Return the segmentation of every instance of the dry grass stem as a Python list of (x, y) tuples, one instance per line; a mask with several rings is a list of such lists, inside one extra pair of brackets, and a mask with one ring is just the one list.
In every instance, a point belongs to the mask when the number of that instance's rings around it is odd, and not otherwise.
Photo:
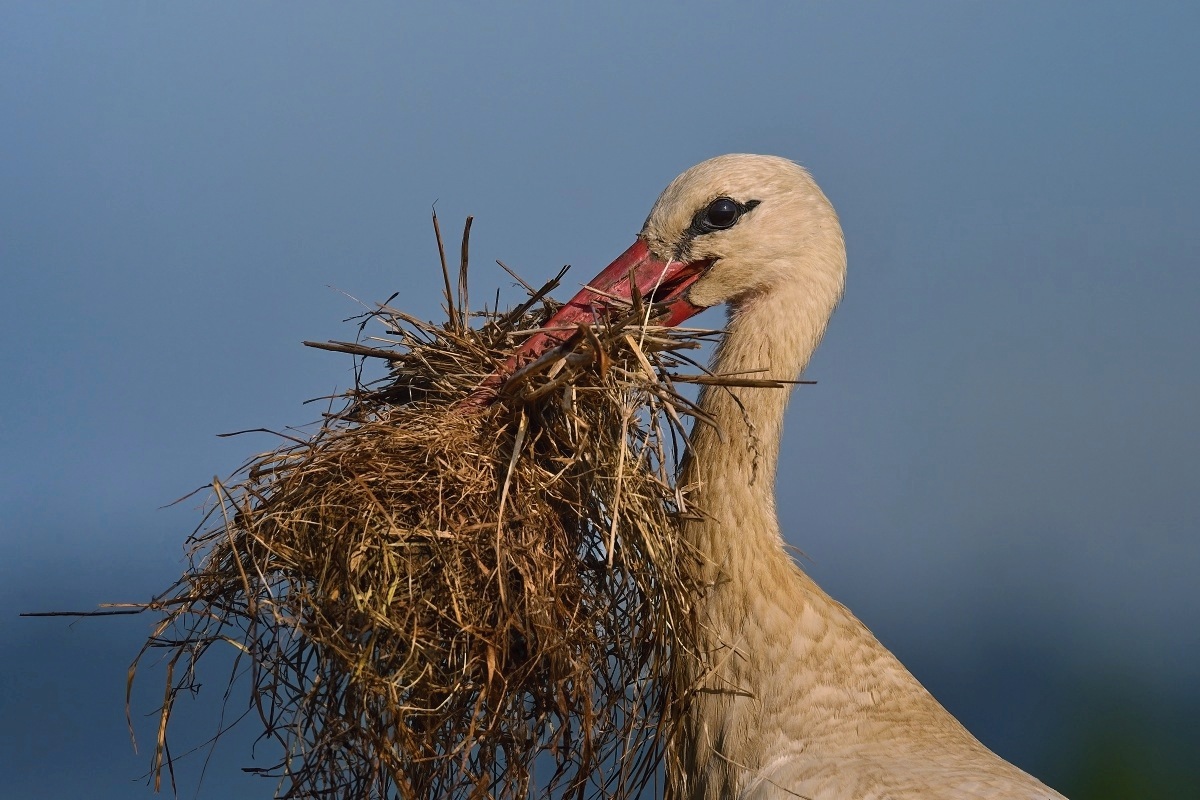
[(414, 798), (634, 797), (651, 784), (689, 692), (671, 683), (694, 626), (692, 554), (680, 539), (677, 521), (687, 493), (674, 482), (692, 405), (675, 391), (673, 373), (692, 362), (681, 354), (709, 334), (643, 325), (649, 310), (639, 302), (524, 369), (483, 409), (461, 405), (549, 315), (547, 296), (562, 274), (511, 313), (467, 313), (467, 223), (455, 298), (449, 272), (444, 273), (448, 322), (435, 326), (383, 304), (362, 323), (382, 323), (383, 338), (314, 345), (385, 362), (387, 378), (355, 386), (308, 439), (285, 437), (278, 449), (259, 455), (228, 481), (213, 481), (213, 510), (190, 540), (190, 567), (151, 607), (164, 615), (129, 674), (151, 653), (165, 651), (168, 667), (155, 748), (155, 775), (170, 771), (168, 726), (177, 696), (195, 687), (198, 664), (213, 646), (232, 646), (249, 678), (252, 709), (283, 756), (266, 774), (278, 777), (277, 797)]

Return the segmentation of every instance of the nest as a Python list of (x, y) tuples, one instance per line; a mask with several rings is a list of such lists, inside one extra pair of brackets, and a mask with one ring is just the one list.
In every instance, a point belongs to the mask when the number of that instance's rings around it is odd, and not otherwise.
[(360, 322), (383, 325), (383, 336), (321, 346), (387, 362), (386, 378), (359, 382), (307, 439), (287, 435), (279, 448), (256, 457), (229, 480), (214, 482), (216, 503), (190, 540), (189, 568), (151, 607), (163, 617), (133, 666), (165, 647), (167, 671), (153, 768), (157, 783), (171, 767), (166, 735), (177, 696), (195, 690), (198, 664), (214, 646), (231, 645), (236, 656), (232, 677), (248, 673), (252, 709), (283, 755), (270, 769), (254, 770), (277, 778), (276, 797), (417, 798), (632, 797), (651, 784), (686, 705), (687, 688), (673, 683), (692, 639), (695, 557), (680, 539), (678, 519), (687, 498), (674, 480), (686, 437), (680, 416), (696, 410), (675, 388), (701, 334), (646, 325), (651, 310), (638, 302), (515, 375), (490, 405), (472, 404), (478, 388), (554, 310), (545, 298), (557, 278), (512, 312), (465, 313), (465, 242), (459, 301), (454, 303), (447, 274), (448, 322), (429, 324), (382, 303)]

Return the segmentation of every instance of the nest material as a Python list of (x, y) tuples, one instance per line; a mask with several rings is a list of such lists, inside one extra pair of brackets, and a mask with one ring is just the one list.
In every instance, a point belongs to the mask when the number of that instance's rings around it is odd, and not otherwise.
[(518, 374), (495, 402), (481, 409), (462, 404), (548, 315), (546, 286), (515, 312), (477, 314), (474, 328), (450, 302), (450, 322), (434, 326), (383, 304), (368, 316), (387, 327), (386, 340), (324, 346), (390, 361), (388, 378), (357, 386), (307, 441), (291, 437), (277, 450), (258, 456), (228, 482), (214, 482), (217, 503), (190, 543), (191, 566), (152, 606), (164, 615), (130, 672), (150, 653), (166, 647), (168, 668), (154, 764), (156, 777), (171, 768), (166, 735), (176, 696), (195, 687), (197, 662), (214, 644), (227, 643), (238, 651), (234, 674), (249, 671), (252, 707), (284, 755), (266, 774), (278, 777), (277, 797), (416, 798), (633, 797), (651, 782), (686, 703), (687, 688), (674, 684), (694, 620), (693, 555), (678, 536), (684, 498), (674, 479), (684, 431), (679, 415), (696, 410), (674, 388), (675, 373), (699, 335), (640, 324), (650, 316), (639, 303)]

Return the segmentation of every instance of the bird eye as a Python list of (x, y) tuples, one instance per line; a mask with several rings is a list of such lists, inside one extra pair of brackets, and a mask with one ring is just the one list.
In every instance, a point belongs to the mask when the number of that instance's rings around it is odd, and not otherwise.
[(714, 200), (707, 208), (704, 214), (704, 221), (709, 228), (720, 230), (732, 227), (738, 220), (742, 213), (742, 208), (734, 201), (725, 197)]

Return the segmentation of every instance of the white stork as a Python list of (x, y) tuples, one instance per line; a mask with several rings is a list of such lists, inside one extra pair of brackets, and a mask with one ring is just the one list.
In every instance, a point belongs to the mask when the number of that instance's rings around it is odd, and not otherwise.
[[(988, 750), (948, 713), (852, 613), (830, 597), (788, 556), (775, 511), (775, 480), (783, 421), (790, 392), (780, 389), (708, 387), (699, 402), (718, 427), (697, 426), (683, 481), (699, 485), (697, 501), (705, 515), (685, 524), (685, 535), (706, 559), (702, 620), (711, 673), (683, 733), (681, 774), (668, 776), (680, 796), (691, 800), (805, 798), (812, 800), (1049, 800), (1063, 796)], [(729, 328), (715, 355), (714, 372), (792, 381), (798, 378), (821, 339), (844, 288), (847, 256), (836, 212), (807, 171), (787, 159), (755, 155), (726, 155), (701, 163), (673, 180), (656, 202), (635, 244), (547, 323), (548, 329), (571, 330), (616, 296), (630, 297), (632, 284), (664, 305), (666, 324), (676, 324), (704, 308), (727, 304)], [(565, 334), (543, 331), (526, 344), (525, 353), (540, 353)]]

